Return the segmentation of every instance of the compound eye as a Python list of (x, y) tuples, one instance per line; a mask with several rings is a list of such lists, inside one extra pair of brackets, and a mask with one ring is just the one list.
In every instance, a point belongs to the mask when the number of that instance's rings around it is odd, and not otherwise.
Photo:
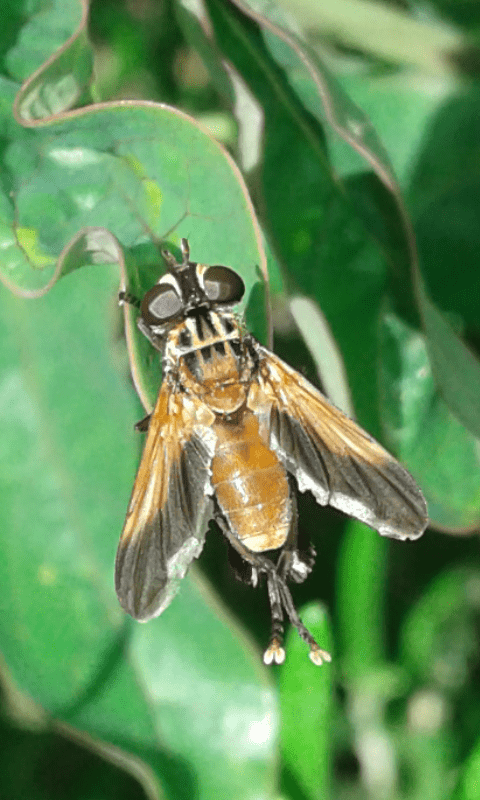
[(147, 325), (161, 324), (178, 315), (183, 310), (183, 303), (181, 298), (177, 293), (171, 284), (157, 284), (145, 294), (141, 304), (141, 316)]
[(229, 268), (222, 266), (210, 266), (206, 270), (203, 276), (204, 288), (205, 293), (210, 301), (220, 303), (235, 303), (240, 301), (243, 296), (245, 290), (245, 286), (241, 277), (234, 271)]

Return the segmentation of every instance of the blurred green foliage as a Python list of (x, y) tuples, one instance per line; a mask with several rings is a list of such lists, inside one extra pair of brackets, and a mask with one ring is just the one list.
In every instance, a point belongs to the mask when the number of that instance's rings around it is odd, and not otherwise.
[[(1, 800), (114, 798), (346, 800), (477, 800), (480, 796), (480, 566), (477, 537), (480, 519), (480, 272), (477, 265), (480, 224), (480, 7), (470, 2), (335, 0), (205, 0), (93, 0), (88, 23), (81, 0), (0, 0), (3, 25), (0, 35), (0, 264), (2, 312), (0, 316), (0, 640), (2, 691), (0, 726), (0, 794)], [(263, 669), (260, 653), (270, 630), (266, 594), (234, 580), (225, 541), (212, 529), (197, 572), (184, 580), (180, 594), (165, 615), (143, 627), (124, 617), (113, 592), (113, 560), (140, 448), (133, 424), (143, 413), (129, 381), (128, 358), (116, 302), (119, 264), (129, 288), (141, 294), (161, 270), (157, 244), (164, 239), (175, 252), (182, 236), (188, 236), (195, 260), (231, 264), (245, 276), (247, 325), (265, 342), (269, 334), (261, 269), (268, 264), (275, 350), (314, 381), (332, 361), (332, 340), (319, 341), (316, 312), (296, 330), (292, 297), (306, 296), (320, 308), (344, 363), (327, 382), (333, 397), (349, 397), (357, 419), (407, 465), (425, 491), (433, 525), (417, 543), (389, 542), (303, 495), (298, 497), (300, 536), (318, 552), (314, 573), (293, 591), (305, 621), (334, 660), (315, 669), (294, 631), (287, 639), (287, 662), (280, 668)], [(133, 317), (127, 319), (130, 354), (145, 406), (152, 403), (161, 375), (147, 342), (137, 335)], [(241, 169), (260, 220), (260, 228), (240, 173), (217, 142), (223, 143)]]

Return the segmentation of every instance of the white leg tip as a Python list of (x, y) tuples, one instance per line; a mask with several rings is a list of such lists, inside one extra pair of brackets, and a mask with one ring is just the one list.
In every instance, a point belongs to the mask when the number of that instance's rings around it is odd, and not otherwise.
[(263, 660), (265, 665), (280, 664), (284, 663), (286, 655), (285, 650), (278, 641), (273, 641), (264, 653)]
[(330, 653), (317, 647), (312, 647), (309, 654), (310, 660), (317, 666), (321, 666), (325, 662), (331, 662), (332, 660)]

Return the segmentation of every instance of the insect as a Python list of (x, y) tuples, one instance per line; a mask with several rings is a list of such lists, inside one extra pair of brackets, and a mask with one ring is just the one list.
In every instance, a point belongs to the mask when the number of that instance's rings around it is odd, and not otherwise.
[(297, 520), (291, 477), (302, 492), (309, 490), (320, 505), (328, 504), (365, 523), (383, 535), (399, 539), (417, 539), (425, 529), (428, 520), (425, 499), (411, 475), (371, 437), (335, 407), (303, 377), (252, 337), (233, 308), (242, 298), (245, 288), (241, 277), (229, 267), (191, 262), (188, 241), (182, 238), (182, 262), (165, 250), (163, 254), (168, 270), (140, 301), (120, 292), (120, 302), (131, 302), (139, 308), (138, 328), (162, 355), (163, 379), (154, 411), (136, 427), (148, 431), (116, 557), (116, 589), (121, 606), (136, 619), (144, 622), (162, 613), (171, 601), (192, 560), (200, 555), (210, 519), (214, 518), (230, 543), (248, 565), (250, 583), (256, 587), (261, 576), (266, 577), (271, 613), (271, 636), (264, 654), (264, 663), (282, 663), (286, 657), (283, 642), (285, 615), (310, 647), (310, 659), (318, 665), (331, 659), (300, 620), (287, 583), (304, 581), (313, 568), (314, 551), (300, 553), (297, 540)]

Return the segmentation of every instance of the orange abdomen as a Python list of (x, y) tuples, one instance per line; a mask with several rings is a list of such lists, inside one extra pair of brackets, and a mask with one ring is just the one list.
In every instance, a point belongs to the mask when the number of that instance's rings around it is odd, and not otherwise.
[(278, 548), (284, 544), (290, 530), (292, 513), (288, 482), (285, 470), (278, 458), (260, 438), (257, 419), (250, 411), (240, 412), (240, 420), (234, 423), (219, 418), (212, 427), (217, 436), (217, 447), (212, 463), (212, 483), (219, 506), (225, 517), (233, 534), (251, 551), (260, 552)]

